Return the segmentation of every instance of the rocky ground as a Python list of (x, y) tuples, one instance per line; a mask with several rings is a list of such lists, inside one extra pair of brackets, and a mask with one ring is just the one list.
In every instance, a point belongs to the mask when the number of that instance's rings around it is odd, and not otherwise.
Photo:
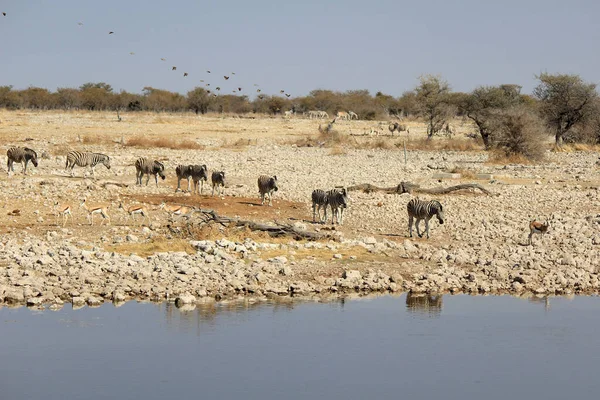
[[(201, 299), (246, 296), (298, 296), (410, 291), (416, 293), (523, 293), (550, 294), (597, 293), (600, 289), (600, 217), (598, 155), (593, 152), (548, 153), (546, 162), (536, 165), (501, 165), (489, 163), (484, 151), (438, 151), (408, 150), (406, 165), (400, 143), (422, 135), (423, 126), (411, 122), (411, 137), (385, 138), (386, 146), (367, 145), (381, 138), (359, 137), (364, 146), (341, 146), (342, 151), (324, 147), (302, 147), (303, 139), (315, 132), (319, 122), (306, 120), (217, 118), (173, 115), (132, 114), (115, 123), (112, 115), (100, 113), (36, 113), (4, 111), (0, 113), (0, 133), (5, 149), (12, 145), (32, 147), (42, 156), (38, 168), (31, 168), (29, 176), (4, 173), (0, 179), (0, 303), (60, 307), (65, 303), (98, 305), (106, 301), (177, 299), (178, 304), (193, 304)], [(309, 200), (312, 189), (369, 183), (382, 187), (395, 186), (405, 180), (427, 187), (451, 186), (460, 183), (478, 183), (494, 194), (490, 196), (473, 190), (435, 196), (445, 206), (446, 224), (431, 223), (431, 239), (408, 238), (406, 205), (412, 195), (352, 192), (343, 227), (313, 224)], [(215, 210), (221, 215), (266, 223), (278, 223), (328, 234), (327, 240), (305, 241), (211, 223), (203, 224), (199, 216), (172, 221), (158, 206), (162, 201)], [(209, 170), (226, 170), (227, 186), (223, 198), (176, 193), (175, 166), (180, 163), (208, 164)], [(70, 148), (102, 152), (112, 156), (111, 169), (96, 167), (97, 179), (82, 178), (83, 169), (76, 167), (74, 179), (64, 172), (65, 154)], [(167, 179), (149, 187), (136, 187), (134, 161), (139, 155), (159, 159), (167, 165)], [(280, 187), (272, 207), (260, 206), (255, 181), (260, 174), (277, 175)], [(195, 149), (123, 146), (134, 136), (195, 142)], [(89, 226), (84, 210), (77, 208), (82, 197), (90, 204), (108, 204), (111, 224)], [(150, 210), (150, 221), (132, 223), (117, 204), (145, 204)], [(550, 220), (551, 230), (543, 239), (536, 235), (533, 246), (527, 246), (528, 224), (531, 219)], [(72, 204), (75, 218), (63, 227), (57, 224), (52, 208), (55, 200)], [(376, 123), (355, 120), (335, 126), (344, 135), (360, 134)], [(440, 171), (461, 171), (461, 179), (435, 179)], [(492, 174), (484, 180), (475, 180), (477, 173)]]

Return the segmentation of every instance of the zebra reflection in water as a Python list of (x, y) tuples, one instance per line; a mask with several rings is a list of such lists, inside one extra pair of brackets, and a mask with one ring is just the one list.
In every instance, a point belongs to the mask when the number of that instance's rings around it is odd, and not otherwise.
[(427, 315), (433, 317), (437, 317), (441, 315), (442, 307), (442, 295), (426, 294), (417, 294), (407, 293), (406, 298), (406, 305), (407, 311)]

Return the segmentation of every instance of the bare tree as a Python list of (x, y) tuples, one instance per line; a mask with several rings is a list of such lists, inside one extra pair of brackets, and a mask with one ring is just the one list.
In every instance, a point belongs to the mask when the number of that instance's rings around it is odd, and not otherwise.
[(562, 146), (564, 136), (573, 128), (584, 123), (593, 113), (595, 109), (594, 102), (598, 97), (596, 90), (596, 84), (584, 82), (579, 75), (570, 75), (564, 74), (552, 75), (547, 73), (543, 73), (536, 77), (540, 82), (533, 92), (534, 97), (539, 100), (539, 107), (540, 113), (554, 133), (555, 137), (555, 142), (557, 146)]
[(519, 155), (531, 160), (539, 160), (543, 158), (544, 154), (544, 140), (547, 134), (542, 120), (533, 112), (522, 106), (520, 106), (500, 111), (491, 121), (491, 129), (494, 133), (494, 139), (493, 144), (494, 148), (509, 157), (515, 155)]
[(429, 139), (442, 129), (450, 117), (454, 116), (456, 108), (449, 102), (450, 87), (448, 83), (439, 76), (429, 75), (420, 76), (420, 83), (415, 89), (416, 99), (419, 115), (425, 119), (427, 124), (427, 134)]

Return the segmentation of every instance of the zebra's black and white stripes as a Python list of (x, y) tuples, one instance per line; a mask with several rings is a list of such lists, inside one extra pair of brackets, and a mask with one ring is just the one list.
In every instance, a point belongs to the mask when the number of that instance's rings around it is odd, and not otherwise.
[[(206, 182), (208, 178), (207, 175), (207, 165), (191, 165), (191, 176), (194, 186), (193, 193), (198, 193), (198, 185), (200, 182), (200, 190), (199, 194), (202, 194), (204, 182)], [(223, 174), (223, 183), (224, 181), (224, 172)]]
[(219, 196), (221, 196), (224, 190), (225, 182), (225, 172), (223, 171), (214, 171), (211, 176), (212, 190), (212, 194), (214, 197), (215, 188), (217, 188), (217, 192)]
[(272, 177), (264, 175), (261, 175), (258, 179), (258, 184), (259, 192), (261, 196), (261, 204), (265, 205), (264, 204), (266, 195), (268, 195), (269, 201), (269, 206), (272, 206), (272, 193), (278, 190), (277, 179), (276, 175)]
[[(323, 190), (319, 189), (315, 189), (312, 193), (311, 197), (312, 199), (313, 222), (316, 222), (316, 216), (319, 215), (319, 222), (323, 222), (326, 221), (327, 213), (327, 193)], [(324, 209), (324, 217), (321, 217), (321, 209)]]
[(145, 157), (141, 157), (136, 160), (135, 164), (136, 170), (136, 184), (142, 185), (142, 181), (143, 175), (147, 175), (146, 184), (147, 187), (150, 177), (150, 175), (154, 175), (157, 188), (158, 186), (158, 175), (164, 180), (165, 176), (164, 172), (165, 168), (163, 164), (155, 160), (151, 160)]
[[(344, 211), (347, 207), (348, 201), (347, 191), (344, 187), (340, 189), (334, 189), (327, 192), (327, 206), (331, 207), (332, 217), (332, 224), (335, 224), (335, 220), (339, 225), (343, 224), (343, 215)], [(325, 217), (326, 220), (326, 214)]]
[(425, 221), (425, 232), (428, 239), (429, 237), (429, 220), (434, 216), (436, 216), (440, 224), (444, 224), (444, 214), (443, 207), (440, 202), (436, 200), (424, 201), (417, 198), (412, 198), (407, 205), (407, 209), (409, 220), (409, 234), (411, 238), (412, 236), (413, 219), (416, 219), (416, 228), (418, 236), (423, 237), (419, 230), (419, 223), (423, 218)]
[(16, 162), (23, 164), (23, 174), (26, 175), (27, 165), (30, 160), (35, 167), (38, 167), (37, 153), (32, 149), (25, 147), (12, 147), (7, 150), (7, 173), (10, 174), (11, 169), (14, 173), (14, 168), (13, 163)]
[[(67, 154), (65, 170), (70, 168), (71, 177), (73, 174), (73, 170), (75, 165), (82, 167), (90, 166), (92, 174), (95, 178), (94, 168), (97, 164), (102, 163), (107, 169), (111, 169), (110, 162), (110, 157), (104, 154), (98, 153), (85, 152), (75, 151), (71, 151)], [(84, 175), (85, 177), (85, 170)]]
[(180, 190), (180, 183), (182, 179), (187, 179), (188, 185), (187, 190), (189, 193), (190, 189), (190, 181), (192, 174), (192, 165), (179, 165), (176, 167), (177, 185), (176, 192)]

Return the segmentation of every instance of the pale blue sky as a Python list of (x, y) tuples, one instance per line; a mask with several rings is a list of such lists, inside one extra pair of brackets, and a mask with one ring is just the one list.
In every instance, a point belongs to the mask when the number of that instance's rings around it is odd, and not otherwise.
[[(600, 23), (600, 1), (515, 0), (495, 1), (472, 0), (456, 1), (431, 0), (422, 2), (390, 0), (304, 1), (237, 0), (213, 1), (170, 0), (0, 0), (0, 12), (7, 12), (7, 17), (0, 16), (0, 85), (13, 85), (16, 89), (38, 86), (54, 90), (58, 87), (77, 87), (86, 82), (107, 82), (115, 88), (138, 93), (147, 86), (185, 93), (205, 81), (227, 93), (241, 85), (243, 93), (255, 95), (254, 83), (259, 84), (264, 93), (273, 94), (283, 89), (297, 97), (318, 88), (336, 90), (367, 89), (373, 94), (379, 90), (396, 96), (415, 87), (420, 74), (441, 74), (456, 91), (469, 91), (477, 86), (510, 83), (521, 84), (527, 94), (536, 85), (535, 75), (541, 72), (579, 74), (587, 81), (600, 82)], [(232, 76), (227, 83), (222, 75)]]

